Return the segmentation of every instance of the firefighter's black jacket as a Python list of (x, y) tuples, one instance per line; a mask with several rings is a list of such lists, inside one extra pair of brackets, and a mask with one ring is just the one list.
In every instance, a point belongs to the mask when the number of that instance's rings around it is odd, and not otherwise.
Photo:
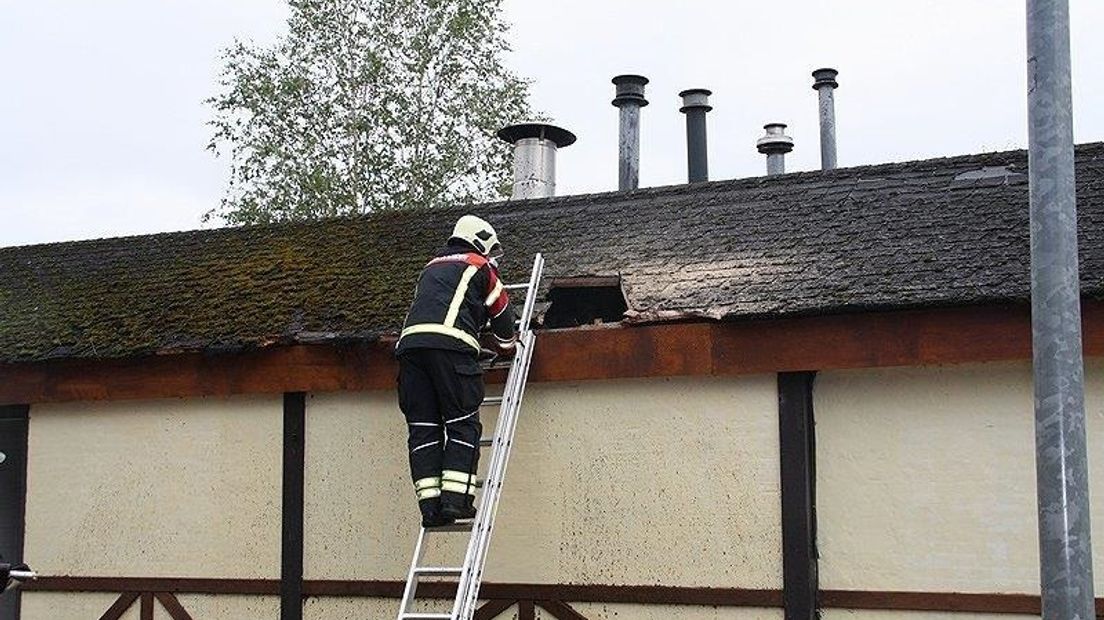
[(514, 316), (507, 293), (499, 279), (497, 269), (488, 259), (464, 244), (451, 244), (440, 252), (424, 269), (418, 281), (414, 300), (407, 315), (396, 351), (400, 356), (407, 349), (422, 348), (454, 350), (478, 355), (481, 347), (477, 337), (489, 320), (492, 332), (501, 348), (512, 348), (514, 339)]

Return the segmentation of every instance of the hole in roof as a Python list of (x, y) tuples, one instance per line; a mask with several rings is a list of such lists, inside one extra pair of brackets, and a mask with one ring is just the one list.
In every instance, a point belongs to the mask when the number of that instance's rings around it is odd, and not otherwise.
[(973, 181), (997, 179), (1006, 180), (1025, 178), (1024, 174), (1014, 171), (1010, 164), (1005, 166), (986, 166), (979, 169), (965, 172), (959, 174), (954, 177), (954, 181)]
[(602, 323), (620, 322), (628, 308), (621, 285), (620, 277), (604, 277), (559, 278), (551, 280), (547, 297), (551, 304), (544, 316), (544, 326), (548, 328), (563, 328)]

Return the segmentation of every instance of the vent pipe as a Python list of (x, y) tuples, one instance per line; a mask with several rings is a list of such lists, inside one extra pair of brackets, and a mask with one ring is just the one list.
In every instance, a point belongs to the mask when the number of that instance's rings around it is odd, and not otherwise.
[(794, 143), (792, 138), (786, 135), (784, 131), (787, 125), (782, 123), (770, 123), (764, 126), (766, 134), (757, 140), (756, 145), (759, 152), (767, 155), (767, 176), (784, 174), (785, 170), (784, 158), (786, 153), (792, 151)]
[(555, 173), (556, 153), (558, 149), (573, 144), (577, 137), (569, 131), (549, 124), (539, 123), (526, 123), (507, 126), (496, 133), (499, 138), (514, 145), (513, 177), (514, 181), (511, 199), (523, 199), (551, 197), (555, 195)]
[(688, 174), (688, 179), (690, 183), (708, 180), (706, 113), (713, 109), (708, 102), (708, 97), (713, 93), (706, 89), (692, 89), (679, 92), (683, 105), (679, 110), (686, 115)]
[(814, 71), (812, 75), (815, 79), (813, 89), (818, 91), (821, 159), (821, 166), (823, 170), (835, 169), (837, 165), (837, 155), (834, 104), (834, 91), (838, 86), (836, 79), (838, 71), (831, 68), (822, 68)]
[(649, 104), (644, 95), (644, 89), (649, 80), (645, 76), (627, 74), (614, 77), (611, 82), (616, 86), (616, 97), (611, 103), (619, 109), (619, 178), (618, 187), (621, 191), (635, 189), (639, 186), (640, 132), (640, 109)]

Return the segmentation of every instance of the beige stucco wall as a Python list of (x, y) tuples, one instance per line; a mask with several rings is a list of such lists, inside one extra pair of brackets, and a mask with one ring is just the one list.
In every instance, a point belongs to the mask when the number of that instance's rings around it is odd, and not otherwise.
[[(275, 596), (179, 594), (177, 597), (182, 606), (194, 620), (230, 620), (275, 619), (280, 617), (280, 598)], [(155, 604), (155, 616), (155, 620), (170, 620), (168, 614)], [(159, 617), (156, 613), (163, 614)]]
[(30, 423), (25, 556), (40, 573), (52, 575), (223, 577), (244, 578), (278, 578), (280, 571), (282, 420), (281, 396), (37, 405), (31, 408)]
[[(818, 532), (821, 588), (1038, 593), (1038, 579), (1031, 374), (1029, 362), (923, 368), (885, 369), (820, 373), (815, 388)], [(1088, 362), (1086, 385), (1093, 514), (1104, 515), (1104, 366), (1097, 360)], [(1098, 558), (1104, 550), (1104, 519), (1095, 519), (1094, 535)], [(1096, 571), (1098, 592), (1104, 585), (1104, 571)], [(872, 612), (854, 613), (863, 616), (881, 617)]]
[[(780, 588), (781, 570), (776, 380), (773, 375), (737, 378), (636, 380), (531, 385), (527, 394), (488, 563), (487, 581), (641, 584), (763, 588)], [(305, 570), (307, 579), (400, 579), (405, 576), (416, 530), (416, 509), (408, 477), (403, 422), (392, 391), (372, 393), (319, 394), (308, 400)]]
[[(399, 601), (395, 599), (356, 597), (311, 597), (304, 602), (303, 620), (344, 620), (391, 619), (397, 614)], [(435, 612), (442, 612), (449, 610), (449, 601), (435, 600), (415, 608), (416, 611)]]
[[(115, 602), (119, 597), (119, 593), (22, 592), (21, 615), (22, 620), (92, 620), (101, 617)], [(137, 600), (132, 607), (122, 615), (121, 620), (140, 620), (139, 605)]]

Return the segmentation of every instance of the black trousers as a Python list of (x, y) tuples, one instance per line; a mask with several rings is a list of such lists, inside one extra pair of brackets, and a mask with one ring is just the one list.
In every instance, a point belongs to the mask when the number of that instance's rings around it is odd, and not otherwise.
[(440, 491), (473, 494), (479, 455), (479, 440), (483, 431), (478, 412), (485, 393), (481, 370), (474, 355), (449, 350), (429, 349), (409, 349), (399, 356), (398, 394), (400, 407), (408, 424), (408, 445), (411, 474), (419, 500), (440, 496)]

